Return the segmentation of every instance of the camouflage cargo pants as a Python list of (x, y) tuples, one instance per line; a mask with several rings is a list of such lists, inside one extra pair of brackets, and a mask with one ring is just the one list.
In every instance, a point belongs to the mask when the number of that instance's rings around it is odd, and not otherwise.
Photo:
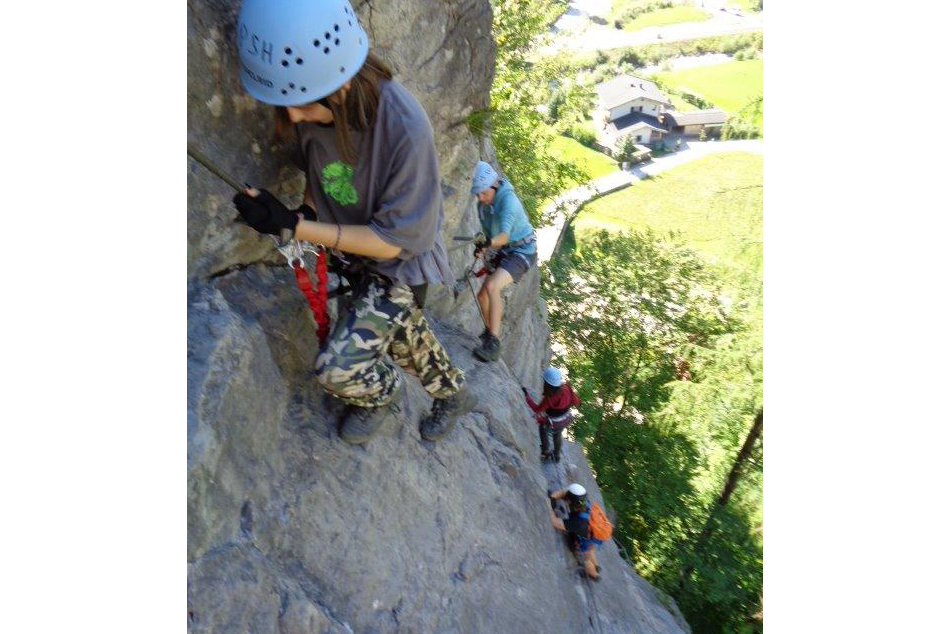
[(425, 390), (435, 398), (444, 398), (457, 392), (464, 382), (464, 372), (452, 365), (447, 353), (435, 336), (408, 286), (403, 283), (391, 283), (380, 278), (373, 277), (366, 290), (353, 300), (341, 313), (315, 364), (317, 378), (326, 391), (353, 405), (372, 407), (387, 404), (402, 377), (386, 355), (388, 351), (395, 363), (419, 378)]

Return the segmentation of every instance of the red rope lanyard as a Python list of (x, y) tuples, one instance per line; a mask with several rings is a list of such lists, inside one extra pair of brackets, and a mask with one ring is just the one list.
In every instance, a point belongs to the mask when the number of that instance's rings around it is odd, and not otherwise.
[(307, 300), (317, 324), (316, 333), (322, 347), (325, 342), (329, 333), (329, 318), (327, 310), (327, 254), (325, 248), (319, 248), (315, 268), (318, 284), (315, 292), (309, 275), (301, 260), (295, 260), (292, 265), (297, 283)]

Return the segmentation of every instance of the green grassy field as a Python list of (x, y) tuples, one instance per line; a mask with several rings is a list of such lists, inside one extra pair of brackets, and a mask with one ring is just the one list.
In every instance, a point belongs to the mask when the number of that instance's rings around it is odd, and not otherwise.
[(688, 90), (699, 95), (713, 103), (718, 107), (731, 113), (739, 110), (763, 92), (763, 59), (732, 61), (726, 63), (657, 73), (658, 77), (669, 86)]
[(639, 16), (635, 19), (624, 24), (624, 30), (633, 31), (645, 28), (687, 22), (697, 22), (711, 19), (709, 13), (697, 7), (688, 5), (680, 5), (649, 12)]
[[(614, 160), (604, 154), (590, 149), (570, 137), (562, 135), (556, 135), (551, 147), (552, 152), (560, 159), (572, 162), (587, 171), (592, 179), (618, 170), (619, 166)], [(553, 200), (548, 198), (541, 203), (541, 209), (545, 209)], [(581, 183), (573, 183), (571, 187), (575, 186)]]
[(726, 152), (715, 154), (675, 167), (656, 176), (589, 204), (572, 223), (577, 243), (581, 245), (585, 233), (602, 229), (613, 231), (650, 228), (659, 233), (680, 232), (686, 243), (711, 262), (722, 266), (739, 275), (761, 275), (762, 259), (763, 160), (761, 155), (742, 152)]
[(563, 135), (557, 135), (552, 145), (552, 151), (560, 159), (572, 162), (590, 173), (591, 179), (619, 170), (617, 163), (609, 157), (599, 152), (592, 150), (578, 142), (574, 139)]

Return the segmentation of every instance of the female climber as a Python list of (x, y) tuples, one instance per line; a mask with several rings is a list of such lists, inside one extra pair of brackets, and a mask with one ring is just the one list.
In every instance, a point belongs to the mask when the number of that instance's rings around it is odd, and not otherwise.
[(316, 377), (325, 390), (346, 403), (339, 435), (349, 443), (362, 443), (378, 432), (387, 419), (400, 412), (404, 383), (392, 361), (418, 377), (433, 400), (431, 412), (420, 422), (421, 437), (433, 441), (445, 436), (459, 416), (471, 410), (473, 403), (464, 384), (464, 373), (454, 366), (421, 311), (427, 285), (455, 282), (442, 240), (443, 206), (437, 158), (431, 125), (421, 104), (395, 79), (386, 64), (369, 51), (369, 40), (347, 0), (245, 0), (236, 27), (244, 89), (261, 102), (276, 106), (276, 132), (294, 133), (307, 179), (303, 205), (292, 211), (266, 190), (249, 188), (233, 200), (245, 222), (260, 233), (278, 235), (290, 229), (295, 238), (330, 248), (341, 264), (351, 289), (337, 320), (315, 361)]
[[(569, 383), (564, 382), (561, 371), (553, 367), (548, 367), (543, 374), (544, 385), (543, 390), (543, 397), (540, 403), (535, 403), (528, 393), (526, 388), (522, 387), (527, 404), (535, 412), (536, 420), (539, 426), (539, 433), (541, 444), (541, 460), (552, 459), (556, 462), (560, 460), (562, 440), (562, 431), (568, 427), (573, 421), (570, 407), (577, 407), (580, 403), (580, 399)], [(553, 453), (550, 447), (548, 436), (553, 435)]]

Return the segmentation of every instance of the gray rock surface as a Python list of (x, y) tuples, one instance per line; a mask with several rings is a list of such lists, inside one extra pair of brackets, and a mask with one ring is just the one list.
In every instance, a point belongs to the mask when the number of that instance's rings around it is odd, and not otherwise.
[[(341, 408), (315, 386), (310, 365), (318, 347), (311, 320), (286, 267), (257, 264), (207, 281), (192, 282), (189, 291), (188, 543), (190, 632), (292, 632), (310, 622), (317, 632), (597, 632), (590, 620), (599, 616), (602, 632), (678, 633), (685, 630), (656, 595), (620, 558), (614, 544), (606, 544), (600, 556), (606, 581), (588, 589), (561, 537), (549, 524), (546, 489), (577, 479), (600, 497), (580, 448), (569, 442), (560, 470), (539, 464), (536, 429), (519, 389), (520, 381), (505, 362), (482, 364), (471, 356), (475, 336), (432, 316), (434, 328), (457, 364), (465, 370), (479, 404), (438, 444), (420, 440), (417, 422), (432, 402), (411, 376), (404, 420), (392, 423), (364, 447), (349, 446), (336, 436), (336, 421)], [(526, 367), (540, 368), (547, 348), (527, 343), (513, 347)]]
[[(570, 476), (600, 495), (580, 448), (569, 443), (561, 469), (539, 465), (537, 432), (518, 386), (540, 388), (540, 371), (550, 356), (545, 308), (539, 297), (537, 271), (508, 290), (501, 362), (483, 365), (470, 355), (482, 326), (469, 291), (455, 297), (449, 288), (432, 289), (427, 311), (437, 335), (466, 374), (479, 403), (444, 440), (432, 444), (419, 438), (418, 421), (432, 403), (414, 378), (408, 377), (404, 419), (389, 424), (365, 446), (353, 447), (339, 440), (335, 427), (342, 408), (316, 386), (311, 366), (318, 349), (312, 318), (289, 269), (267, 240), (229, 222), (233, 215), (228, 187), (188, 160), (188, 630), (195, 633), (371, 633), (643, 632), (676, 634), (688, 630), (608, 543), (601, 557), (607, 582), (587, 588), (560, 536), (549, 524), (546, 489)], [(446, 199), (446, 236), (470, 232), (476, 223), (467, 183), (476, 158), (491, 155), (491, 146), (472, 138), (463, 122), (468, 112), (486, 105), (494, 60), (489, 0), (410, 0), (357, 6), (376, 47), (425, 106), (435, 129)], [(294, 204), (302, 188), (301, 176), (282, 159), (281, 149), (267, 143), (270, 111), (242, 93), (232, 43), (238, 0), (190, 0), (188, 4), (188, 138), (238, 179), (265, 185)], [(454, 268), (461, 276), (471, 252), (465, 249), (453, 253)]]

